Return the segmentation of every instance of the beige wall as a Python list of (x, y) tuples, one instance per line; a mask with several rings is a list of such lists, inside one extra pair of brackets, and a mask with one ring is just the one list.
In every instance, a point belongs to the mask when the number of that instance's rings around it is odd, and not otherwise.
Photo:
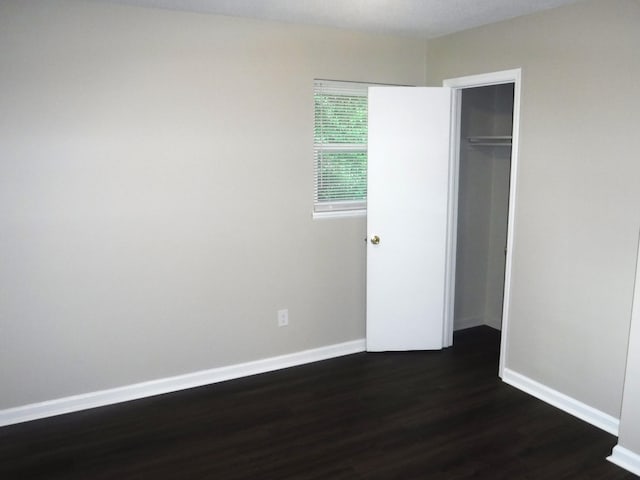
[[(319, 78), (410, 84), (424, 83), (424, 42), (342, 31), (77, 1), (13, 0), (0, 2), (0, 334), (0, 409), (364, 338), (364, 218), (312, 221), (312, 80)], [(276, 309), (289, 307), (290, 327), (276, 327)]]
[(522, 67), (522, 85), (520, 161), (516, 218), (511, 311), (507, 367), (618, 418), (620, 411), (633, 285), (640, 204), (640, 167), (635, 140), (640, 119), (640, 97), (635, 92), (640, 82), (640, 3), (632, 0), (590, 1), (436, 39), (428, 43), (427, 74), (430, 85), (441, 84), (442, 79)]

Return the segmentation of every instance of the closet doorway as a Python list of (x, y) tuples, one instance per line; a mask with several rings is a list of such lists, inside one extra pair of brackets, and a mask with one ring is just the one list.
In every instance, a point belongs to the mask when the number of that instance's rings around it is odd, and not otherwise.
[(452, 206), (449, 224), (448, 292), (445, 335), (449, 335), (449, 346), (453, 341), (453, 331), (483, 325), (502, 331), (499, 376), (504, 370), (507, 342), (510, 280), (514, 224), (519, 102), (519, 69), (503, 72), (448, 80), (443, 83), (454, 90), (454, 114), (452, 122), (452, 156), (453, 162), (450, 201)]

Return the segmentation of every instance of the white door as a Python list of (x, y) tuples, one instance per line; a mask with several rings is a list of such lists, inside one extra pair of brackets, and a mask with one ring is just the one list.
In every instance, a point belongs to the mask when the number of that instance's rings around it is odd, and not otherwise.
[(439, 349), (443, 347), (444, 308), (451, 109), (451, 90), (447, 88), (397, 87), (371, 87), (369, 91), (367, 229), (367, 351)]

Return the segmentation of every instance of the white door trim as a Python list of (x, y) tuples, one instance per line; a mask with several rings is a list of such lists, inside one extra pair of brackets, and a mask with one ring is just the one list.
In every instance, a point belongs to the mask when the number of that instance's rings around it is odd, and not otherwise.
[(511, 291), (515, 218), (517, 194), (517, 182), (519, 151), (519, 135), (521, 88), (521, 68), (443, 80), (443, 85), (453, 89), (452, 120), (451, 130), (452, 136), (450, 159), (448, 224), (447, 235), (447, 250), (445, 296), (444, 335), (443, 342), (444, 346), (451, 346), (453, 342), (456, 254), (457, 233), (458, 191), (460, 134), (461, 89), (509, 83), (514, 83), (513, 124), (509, 200), (504, 292), (499, 370), (498, 374), (502, 378), (505, 368), (507, 352)]

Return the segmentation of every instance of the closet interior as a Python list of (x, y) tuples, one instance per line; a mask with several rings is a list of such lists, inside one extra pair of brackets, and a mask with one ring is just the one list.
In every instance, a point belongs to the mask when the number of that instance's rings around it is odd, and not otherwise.
[(454, 330), (486, 325), (497, 329), (501, 329), (510, 181), (511, 144), (513, 125), (514, 85), (509, 83), (462, 89), (461, 94), (459, 170), (456, 266), (455, 289)]

